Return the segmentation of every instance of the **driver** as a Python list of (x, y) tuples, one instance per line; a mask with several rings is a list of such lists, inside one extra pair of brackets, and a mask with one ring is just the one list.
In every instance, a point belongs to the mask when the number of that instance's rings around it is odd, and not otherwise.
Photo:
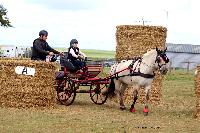
[(41, 30), (39, 33), (39, 38), (35, 39), (33, 43), (32, 54), (31, 60), (39, 60), (44, 61), (46, 60), (46, 56), (49, 55), (51, 56), (55, 54), (61, 54), (61, 55), (63, 54), (59, 52), (50, 47), (46, 41), (47, 40), (48, 32), (44, 30)]
[(78, 70), (84, 67), (85, 65), (83, 61), (80, 60), (84, 60), (86, 57), (86, 56), (83, 52), (82, 53), (78, 47), (78, 41), (76, 39), (72, 39), (70, 42), (70, 46), (68, 50), (68, 59), (76, 68)]

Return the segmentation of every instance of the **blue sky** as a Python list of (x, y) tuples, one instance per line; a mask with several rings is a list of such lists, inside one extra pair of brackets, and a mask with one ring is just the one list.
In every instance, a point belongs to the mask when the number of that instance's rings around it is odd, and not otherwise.
[(71, 39), (75, 38), (79, 40), (79, 47), (83, 49), (92, 49), (115, 50), (116, 44), (115, 34), (117, 25), (123, 25), (127, 24), (132, 25), (140, 25), (142, 24), (141, 20), (144, 19), (146, 21), (145, 25), (157, 25), (167, 27), (168, 30), (167, 35), (167, 42), (174, 43), (183, 43), (199, 45), (200, 43), (200, 28), (199, 9), (200, 2), (197, 0), (1, 0), (0, 2), (8, 11), (8, 16), (14, 28), (6, 28), (0, 27), (0, 44), (11, 45), (32, 45), (33, 40), (38, 37), (38, 32), (43, 29), (47, 30), (49, 32), (48, 41), (49, 45), (53, 47), (68, 47)]

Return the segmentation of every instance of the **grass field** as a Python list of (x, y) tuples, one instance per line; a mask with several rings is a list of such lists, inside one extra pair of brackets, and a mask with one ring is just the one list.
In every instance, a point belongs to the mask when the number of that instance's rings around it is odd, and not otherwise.
[(119, 110), (119, 105), (109, 100), (103, 105), (95, 105), (90, 99), (89, 94), (78, 94), (76, 98), (74, 103), (70, 106), (65, 106), (58, 104), (55, 109), (42, 109), (44, 110), (36, 109), (32, 109), (26, 110), (7, 108), (0, 108), (0, 132), (20, 132), (25, 133), (36, 132), (55, 133), (53, 132), (62, 133), (88, 133), (93, 132), (100, 133), (98, 132), (109, 133), (132, 133), (136, 132), (139, 133), (146, 132), (144, 133), (155, 132), (172, 133), (176, 132), (185, 133), (200, 133), (200, 120), (194, 118), (195, 107), (196, 105), (195, 101), (194, 84), (194, 77), (193, 72), (188, 72), (180, 70), (178, 71), (174, 71), (166, 75), (163, 84), (163, 104), (156, 106), (150, 106), (150, 111), (148, 116), (143, 116), (142, 110), (144, 105), (138, 104), (136, 106), (136, 112), (134, 115), (127, 110), (123, 111)]
[[(80, 51), (84, 52), (87, 56), (87, 57), (98, 58), (110, 58), (108, 59), (113, 58), (115, 57), (115, 51), (100, 50), (92, 50), (86, 49), (88, 50), (84, 49)], [(66, 48), (55, 48), (59, 51), (66, 52), (69, 50)]]

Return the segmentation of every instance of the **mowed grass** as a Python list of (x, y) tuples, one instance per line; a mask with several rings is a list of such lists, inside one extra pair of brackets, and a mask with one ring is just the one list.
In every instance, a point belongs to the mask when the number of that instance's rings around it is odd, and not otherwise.
[(83, 52), (88, 56), (86, 57), (100, 58), (115, 58), (115, 51), (111, 51), (101, 50), (80, 50)]
[[(88, 49), (81, 49), (81, 51), (85, 53), (87, 57), (98, 58), (106, 58), (110, 59), (111, 58), (115, 58), (115, 51), (101, 50), (94, 50), (90, 49), (92, 50)], [(57, 50), (62, 52), (66, 52), (69, 50), (66, 48), (54, 48)]]
[[(109, 100), (103, 105), (95, 105), (90, 99), (89, 94), (78, 94), (76, 98), (74, 103), (70, 106), (66, 106), (58, 104), (55, 109), (30, 109), (26, 110), (9, 108), (0, 108), (0, 131), (5, 133), (10, 132), (44, 132), (73, 133), (92, 133), (90, 132), (99, 133), (101, 132), (106, 133), (132, 133), (136, 132), (139, 133), (143, 132), (147, 133), (152, 132), (157, 132), (172, 133), (176, 132), (185, 133), (200, 133), (200, 120), (194, 118), (195, 107), (196, 105), (196, 101), (194, 89), (194, 76), (193, 72), (188, 72), (179, 70), (181, 71), (174, 71), (166, 75), (163, 84), (163, 104), (156, 106), (150, 106), (150, 111), (148, 116), (144, 116), (142, 112), (143, 106), (142, 104), (136, 104), (136, 113), (134, 114), (129, 112), (129, 110), (121, 111), (116, 103)], [(127, 108), (131, 106), (127, 104)], [(104, 71), (106, 73), (108, 69)]]

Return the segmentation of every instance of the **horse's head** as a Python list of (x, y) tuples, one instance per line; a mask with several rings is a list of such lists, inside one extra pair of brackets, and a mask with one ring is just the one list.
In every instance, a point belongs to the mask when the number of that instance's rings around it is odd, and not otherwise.
[(155, 62), (156, 63), (159, 70), (161, 74), (165, 75), (167, 73), (169, 66), (168, 68), (169, 64), (168, 66), (169, 60), (166, 54), (167, 47), (164, 51), (162, 50), (160, 50), (156, 47), (157, 54)]

